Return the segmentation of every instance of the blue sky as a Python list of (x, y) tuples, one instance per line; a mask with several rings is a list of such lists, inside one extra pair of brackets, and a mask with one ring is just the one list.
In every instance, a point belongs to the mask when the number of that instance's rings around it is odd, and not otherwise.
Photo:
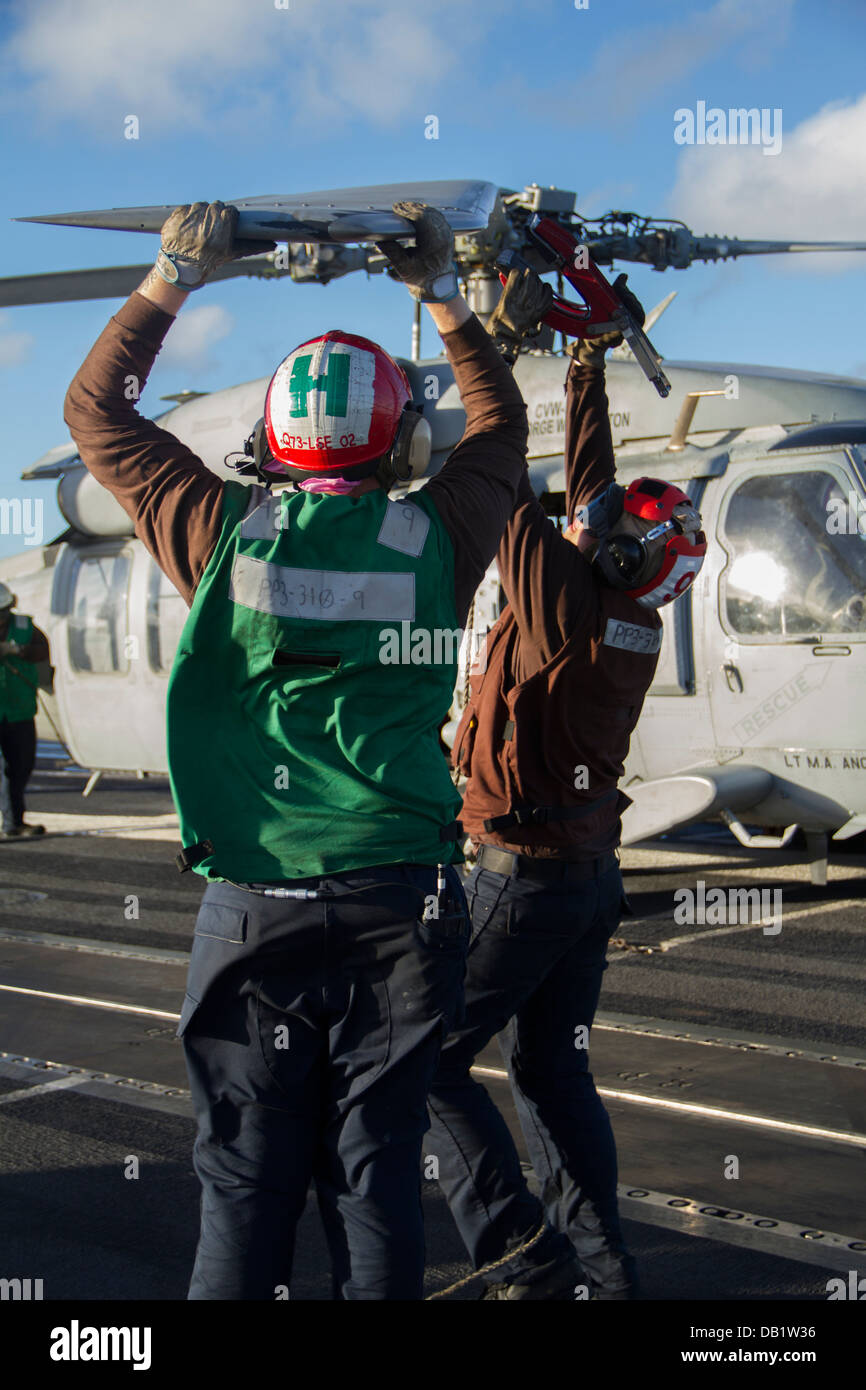
[[(866, 240), (866, 5), (857, 0), (593, 0), (579, 11), (572, 0), (450, 0), (421, 6), (395, 0), (257, 0), (123, 0), (7, 0), (0, 11), (0, 113), (4, 149), (0, 249), (5, 275), (147, 261), (158, 249), (155, 237), (14, 223), (14, 216), (78, 209), (208, 199), (430, 177), (478, 177), (519, 189), (531, 181), (577, 190), (579, 210), (594, 216), (614, 206), (685, 220), (694, 231), (754, 237)], [(862, 311), (866, 298), (866, 253), (841, 257), (788, 257), (663, 273), (635, 267), (629, 281), (648, 308), (674, 288), (679, 296), (652, 334), (659, 351), (672, 358), (775, 364), (866, 377)], [(396, 354), (408, 354), (410, 315), (405, 291), (379, 277), (353, 276), (324, 287), (240, 280), (203, 289), (184, 308), (142, 401), (146, 414), (163, 410), (159, 395), (185, 388), (211, 390), (270, 373), (295, 343), (332, 326), (367, 334)], [(64, 390), (119, 300), (0, 311), (0, 377), (4, 442), (0, 464), (0, 497), (44, 497), (46, 540), (62, 528), (51, 484), (21, 485), (20, 470), (67, 437), (61, 414)], [(777, 156), (746, 146), (681, 146), (674, 142), (674, 111), (702, 101), (717, 107), (781, 108), (783, 141)], [(0, 535), (0, 557), (22, 549), (21, 537)], [(425, 116), (439, 117), (439, 140), (424, 139)], [(139, 140), (124, 139), (124, 119), (138, 116)], [(424, 351), (437, 352), (435, 334), (426, 327)]]

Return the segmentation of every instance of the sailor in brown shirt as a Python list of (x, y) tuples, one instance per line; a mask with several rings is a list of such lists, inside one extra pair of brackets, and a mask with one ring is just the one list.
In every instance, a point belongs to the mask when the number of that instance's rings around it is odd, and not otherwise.
[[(617, 856), (621, 812), (630, 800), (617, 789), (630, 739), (655, 670), (661, 641), (659, 606), (686, 591), (702, 563), (705, 544), (697, 511), (679, 489), (645, 478), (625, 490), (616, 484), (603, 372), (605, 348), (622, 340), (611, 333), (577, 345), (566, 381), (566, 506), (570, 527), (565, 535), (548, 519), (525, 478), (496, 559), (508, 605), (488, 637), (486, 670), (472, 679), (471, 698), (455, 737), (454, 762), (468, 778), (461, 818), (480, 851), (467, 890), (474, 929), (467, 962), (465, 1023), (446, 1042), (428, 1102), (433, 1121), (426, 1148), (439, 1159), (439, 1181), (477, 1269), (526, 1246), (487, 1277), (486, 1298), (573, 1298), (581, 1281), (593, 1297), (624, 1298), (634, 1295), (633, 1263), (625, 1250), (617, 1214), (615, 1145), (608, 1117), (588, 1069), (588, 1038), (600, 991), (608, 941), (619, 920), (623, 892)], [(542, 1187), (543, 1204), (528, 1192), (507, 1126), (485, 1090), (470, 1077), (470, 1067), (489, 1039), (505, 1030), (500, 1040), (527, 1146)]]

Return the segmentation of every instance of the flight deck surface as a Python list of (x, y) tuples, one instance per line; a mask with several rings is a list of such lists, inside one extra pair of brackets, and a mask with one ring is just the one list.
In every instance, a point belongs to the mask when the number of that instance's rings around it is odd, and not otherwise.
[[(643, 1298), (654, 1300), (826, 1300), (831, 1279), (866, 1276), (863, 1152), (866, 1147), (866, 968), (862, 952), (866, 868), (854, 853), (831, 858), (828, 889), (811, 886), (808, 867), (777, 856), (760, 860), (710, 834), (623, 851), (624, 877), (635, 915), (623, 918), (609, 961), (590, 1053), (593, 1073), (610, 1112), (619, 1149), (621, 1206), (627, 1239), (639, 1263)], [(28, 818), (47, 824), (46, 838), (0, 845), (0, 1232), (5, 1274), (43, 1279), (44, 1299), (183, 1300), (198, 1228), (198, 1185), (190, 1164), (194, 1129), (181, 1044), (174, 1038), (201, 882), (175, 870), (176, 833), (166, 781), (106, 778), (86, 801), (79, 796), (85, 775), (52, 759), (44, 748), (29, 794)], [(781, 931), (766, 933), (760, 923), (676, 922), (673, 894), (697, 883), (781, 891)], [(436, 1182), (424, 1180), (429, 1294), (472, 1272)], [(327, 1252), (311, 1196), (299, 1233), (291, 1299), (330, 1299)], [(523, 1151), (501, 1058), (495, 1043), (478, 1060), (477, 1074), (505, 1113)], [(139, 1159), (137, 1180), (123, 1176), (130, 1155)], [(451, 1297), (478, 1298), (477, 1280)]]

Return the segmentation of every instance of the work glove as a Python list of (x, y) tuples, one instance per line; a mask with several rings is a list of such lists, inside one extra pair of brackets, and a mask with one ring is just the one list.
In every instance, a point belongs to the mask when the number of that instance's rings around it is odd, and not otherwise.
[(542, 327), (542, 321), (552, 302), (553, 290), (533, 269), (527, 268), (513, 268), (510, 272), (497, 305), (486, 324), (487, 330), (493, 338), (496, 346), (508, 365), (513, 365), (519, 352), (523, 337), (536, 337)]
[(415, 246), (403, 247), (394, 239), (375, 244), (389, 262), (389, 274), (405, 284), (414, 298), (422, 303), (442, 303), (456, 297), (459, 292), (455, 262), (454, 236), (448, 221), (439, 210), (416, 201), (401, 201), (393, 204), (393, 212), (413, 223), (415, 230)]
[(210, 204), (201, 202), (176, 207), (162, 226), (161, 248), (156, 261), (156, 269), (163, 279), (183, 290), (193, 290), (201, 286), (214, 269), (234, 259), (274, 249), (276, 243), (256, 240), (239, 240), (235, 237), (238, 215), (237, 207), (216, 201)]
[(8, 641), (0, 641), (0, 658), (1, 658), (17, 654), (19, 649), (15, 643)]
[[(568, 344), (565, 350), (566, 354), (576, 359), (581, 365), (603, 370), (606, 350), (619, 346), (623, 341), (623, 336), (619, 330), (613, 329), (589, 338), (579, 338)], [(645, 312), (637, 297), (626, 287), (627, 273), (622, 273), (615, 280), (612, 287), (625, 308), (640, 326), (645, 322)]]

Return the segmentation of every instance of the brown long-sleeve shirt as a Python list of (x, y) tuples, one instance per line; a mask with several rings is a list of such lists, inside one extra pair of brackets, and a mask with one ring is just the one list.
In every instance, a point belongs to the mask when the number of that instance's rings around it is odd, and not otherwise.
[[(630, 799), (616, 791), (632, 733), (657, 664), (661, 623), (657, 614), (599, 580), (596, 570), (545, 514), (527, 480), (522, 479), (514, 514), (505, 530), (497, 560), (508, 605), (488, 637), (485, 673), (473, 677), (471, 699), (456, 734), (454, 760), (468, 778), (461, 821), (475, 840), (538, 856), (586, 859), (595, 857), (619, 843), (620, 814)], [(566, 383), (566, 503), (568, 517), (613, 481), (615, 468), (603, 372), (571, 362)], [(489, 827), (484, 821), (512, 818), (517, 808), (581, 809), (580, 817)]]
[[(86, 467), (115, 497), (133, 521), (137, 535), (189, 605), (220, 533), (223, 492), (227, 485), (175, 436), (139, 414), (136, 404), (173, 317), (135, 292), (107, 325), (69, 387), (63, 415)], [(465, 433), (440, 472), (425, 485), (451, 538), (455, 557), (455, 600), (459, 624), (464, 623), (472, 595), (496, 552), (505, 524), (513, 511), (517, 487), (526, 472), (527, 409), (509, 372), (479, 321), (473, 315), (463, 326), (442, 336), (466, 414)]]

